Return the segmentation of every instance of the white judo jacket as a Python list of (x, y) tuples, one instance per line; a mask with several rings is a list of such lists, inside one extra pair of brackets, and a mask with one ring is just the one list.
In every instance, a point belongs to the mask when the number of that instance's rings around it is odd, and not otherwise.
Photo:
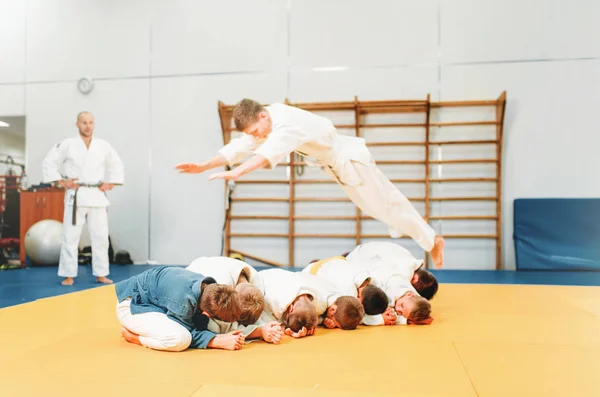
[(333, 173), (333, 177), (342, 185), (355, 186), (361, 184), (362, 179), (352, 165), (352, 160), (366, 165), (374, 161), (368, 150), (364, 139), (338, 134), (334, 125), (329, 119), (295, 107), (277, 103), (265, 107), (272, 119), (272, 130), (268, 137), (260, 140), (245, 134), (241, 137), (233, 139), (219, 151), (226, 159), (230, 165), (237, 164), (252, 154), (258, 154), (266, 158), (269, 162), (269, 167), (273, 168), (291, 153), (295, 152), (304, 157), (308, 165), (326, 168)]
[(245, 262), (232, 258), (221, 256), (216, 257), (201, 257), (194, 259), (186, 269), (203, 275), (212, 277), (216, 280), (217, 284), (222, 284), (234, 286), (236, 285), (241, 274), (245, 275), (249, 282), (259, 288), (260, 291), (264, 293), (264, 287), (261, 281), (258, 272), (252, 266)]
[(336, 258), (329, 260), (325, 260), (312, 263), (305, 267), (301, 272), (312, 274), (324, 279), (334, 284), (339, 291), (345, 296), (358, 297), (358, 288), (366, 281), (371, 279), (369, 273), (366, 268), (355, 263), (342, 258)]
[[(43, 172), (43, 181), (49, 183), (64, 179), (77, 179), (76, 183), (93, 185), (103, 183), (120, 185), (124, 183), (124, 169), (122, 161), (114, 148), (106, 141), (93, 136), (88, 149), (80, 136), (72, 138), (68, 138), (53, 146), (45, 157), (42, 164)], [(105, 193), (101, 191), (96, 187), (82, 187), (77, 191), (77, 206), (84, 207), (107, 207), (110, 203)], [(65, 205), (73, 205), (75, 189), (67, 189), (65, 195)]]

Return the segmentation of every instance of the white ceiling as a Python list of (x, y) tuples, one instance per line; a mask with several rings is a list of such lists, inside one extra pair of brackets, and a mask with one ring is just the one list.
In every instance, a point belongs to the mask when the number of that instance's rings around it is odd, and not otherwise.
[(17, 135), (21, 136), (25, 136), (25, 116), (9, 116), (5, 117), (0, 115), (0, 121), (3, 121), (9, 124), (9, 127), (0, 127), (0, 133), (5, 133)]

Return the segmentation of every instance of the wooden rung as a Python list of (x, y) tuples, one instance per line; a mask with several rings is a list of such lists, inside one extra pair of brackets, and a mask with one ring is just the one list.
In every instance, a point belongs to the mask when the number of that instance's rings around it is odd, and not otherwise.
[(494, 144), (494, 145), (498, 143), (498, 141), (496, 140), (465, 140), (463, 141), (430, 141), (430, 145), (468, 145), (475, 144), (479, 145)]
[(289, 184), (289, 180), (238, 180), (234, 182), (237, 184)]
[[(472, 196), (474, 197), (432, 197), (428, 199), (431, 201), (496, 201), (499, 199), (496, 197), (476, 197)], [(409, 199), (412, 200), (414, 199)]]
[(495, 220), (498, 218), (495, 216), (472, 215), (465, 215), (463, 216), (457, 215), (455, 216), (429, 216), (430, 221), (431, 220)]
[[(430, 216), (429, 220), (496, 220), (497, 216), (477, 215), (455, 215), (451, 216)], [(289, 216), (258, 215), (257, 215), (246, 215), (242, 216), (230, 216), (229, 220), (288, 220)], [(294, 216), (293, 219), (298, 220), (355, 220), (357, 216), (317, 216), (303, 215), (301, 216)], [(360, 219), (365, 220), (372, 220), (373, 218), (369, 216), (361, 216)]]
[[(496, 163), (499, 161), (495, 159), (450, 159), (446, 160), (429, 160), (429, 164), (457, 164), (480, 163)], [(380, 160), (375, 162), (379, 165), (424, 165), (426, 160)]]
[(362, 128), (383, 128), (402, 127), (425, 127), (428, 125), (424, 123), (391, 123), (389, 124), (360, 124), (359, 127)]
[(431, 178), (433, 179), (429, 179), (429, 181), (434, 183), (453, 182), (453, 183), (458, 182), (497, 182), (497, 178), (444, 178)]
[[(446, 160), (430, 160), (430, 164), (457, 164), (478, 163), (496, 163), (499, 161), (496, 159), (450, 159)], [(376, 162), (379, 163), (381, 162)]]
[(345, 197), (333, 198), (330, 197), (326, 198), (310, 197), (312, 198), (302, 197), (296, 197), (295, 196), (294, 201), (299, 202), (313, 202), (311, 201), (320, 202), (344, 202), (349, 201), (349, 198)]
[(289, 165), (298, 166), (304, 166), (308, 164), (305, 162), (282, 162), (277, 164), (278, 167), (283, 166), (291, 166)]
[(234, 252), (239, 254), (246, 258), (246, 257), (252, 259), (268, 264), (275, 266), (284, 267), (286, 266), (282, 264), (271, 260), (260, 257), (236, 250), (231, 250), (231, 252)]
[(295, 104), (290, 104), (291, 106), (295, 106), (308, 111), (324, 111), (329, 110), (333, 111), (340, 110), (355, 110), (355, 104), (351, 102), (347, 102), (343, 103), (341, 102), (339, 103), (317, 103)]
[(375, 147), (382, 146), (426, 146), (426, 142), (369, 142), (371, 143), (367, 143), (367, 146)]
[[(347, 197), (333, 198), (303, 197), (298, 197), (294, 198), (295, 203), (296, 202), (347, 202), (351, 200)], [(410, 201), (425, 201), (425, 198), (421, 197), (412, 197), (407, 199)]]
[(246, 237), (261, 238), (259, 237), (269, 238), (276, 237), (274, 238), (283, 237), (288, 238), (290, 234), (286, 233), (231, 233), (230, 232), (229, 237)]
[(485, 100), (481, 101), (451, 101), (431, 102), (431, 108), (452, 107), (468, 107), (491, 106), (495, 106), (498, 102), (495, 100)]
[(357, 236), (354, 234), (300, 234), (296, 233), (293, 237), (302, 238), (353, 238), (353, 239)]
[(290, 216), (284, 216), (264, 215), (233, 215), (228, 218), (231, 220), (288, 220)]
[(362, 114), (386, 114), (409, 113), (423, 113), (427, 111), (427, 106), (411, 106), (409, 107), (379, 107), (367, 108), (359, 107), (359, 112)]
[(294, 216), (295, 221), (296, 220), (356, 220), (356, 216)]
[(333, 180), (304, 180), (298, 179), (293, 182), (296, 184), (312, 184), (331, 183), (337, 183)]
[(430, 122), (430, 126), (439, 126), (437, 127), (446, 126), (468, 126), (489, 125), (497, 125), (500, 123), (496, 121), (463, 121), (461, 122)]
[[(295, 180), (294, 183), (297, 184), (313, 184), (328, 183), (332, 184), (333, 183), (337, 183), (336, 181), (332, 180)], [(424, 183), (426, 179), (391, 179), (389, 180), (393, 183)]]
[(359, 101), (358, 104), (359, 106), (366, 107), (389, 106), (389, 105), (396, 106), (404, 106), (423, 105), (427, 105), (429, 101), (425, 100), (377, 100), (375, 101)]
[(378, 164), (381, 165), (423, 165), (425, 164), (425, 160), (380, 160), (375, 162)]
[(232, 201), (243, 202), (289, 202), (289, 198), (264, 198), (254, 197), (256, 198), (248, 197), (232, 197), (231, 199)]
[[(445, 238), (468, 239), (497, 239), (497, 235), (487, 234), (477, 235), (449, 234), (439, 235)], [(377, 239), (381, 239), (390, 238), (389, 234), (362, 234), (360, 238), (367, 239), (365, 238)], [(400, 238), (404, 239), (408, 238), (410, 237), (404, 236)]]

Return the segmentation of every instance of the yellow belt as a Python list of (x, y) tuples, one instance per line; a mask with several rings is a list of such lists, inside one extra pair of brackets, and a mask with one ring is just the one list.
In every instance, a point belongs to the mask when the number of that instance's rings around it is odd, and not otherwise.
[(333, 260), (339, 259), (346, 260), (346, 258), (342, 256), (335, 256), (333, 257), (328, 258), (312, 263), (314, 264), (311, 264), (310, 274), (316, 275), (317, 273), (324, 264), (329, 262)]

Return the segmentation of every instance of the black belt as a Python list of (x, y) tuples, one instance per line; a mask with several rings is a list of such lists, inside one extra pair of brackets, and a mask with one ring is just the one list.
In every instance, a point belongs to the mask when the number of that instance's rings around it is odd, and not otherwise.
[(88, 187), (90, 188), (99, 187), (104, 183), (100, 182), (99, 182), (95, 184), (91, 184), (79, 183), (77, 189), (75, 189), (74, 196), (72, 214), (72, 225), (76, 225), (76, 221), (77, 203), (77, 195), (79, 187)]

